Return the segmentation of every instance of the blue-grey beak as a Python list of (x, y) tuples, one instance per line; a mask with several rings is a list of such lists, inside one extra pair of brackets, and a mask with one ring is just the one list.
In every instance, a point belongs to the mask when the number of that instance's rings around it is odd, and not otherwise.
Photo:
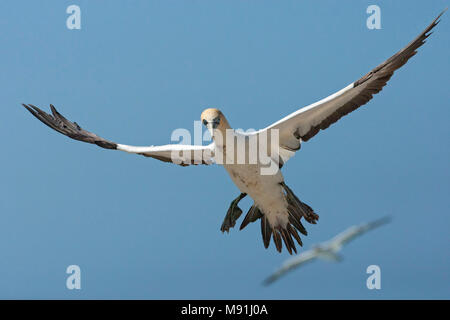
[(214, 121), (208, 121), (204, 119), (203, 122), (204, 125), (209, 129), (209, 128), (216, 129), (220, 123), (220, 118), (218, 117), (214, 119), (212, 120)]

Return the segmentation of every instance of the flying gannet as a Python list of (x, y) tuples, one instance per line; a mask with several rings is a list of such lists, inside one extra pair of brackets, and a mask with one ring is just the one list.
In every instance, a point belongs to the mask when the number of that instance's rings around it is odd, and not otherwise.
[[(115, 143), (83, 129), (75, 122), (71, 122), (64, 117), (50, 104), (52, 115), (48, 114), (32, 104), (22, 105), (37, 118), (51, 128), (73, 139), (94, 144), (107, 149), (119, 150), (185, 166), (195, 164), (208, 164), (217, 163), (222, 164), (241, 193), (231, 203), (221, 227), (222, 232), (227, 231), (234, 226), (242, 211), (238, 206), (239, 201), (248, 194), (254, 201), (239, 229), (242, 229), (251, 222), (261, 219), (261, 230), (264, 245), (267, 249), (272, 237), (277, 251), (281, 252), (283, 240), (289, 253), (297, 252), (293, 237), (301, 247), (303, 242), (297, 232), (308, 235), (301, 221), (302, 216), (308, 223), (315, 224), (319, 217), (311, 207), (299, 200), (285, 183), (280, 168), (299, 150), (302, 142), (308, 141), (320, 131), (327, 128), (344, 116), (370, 101), (372, 96), (381, 91), (396, 70), (405, 64), (425, 42), (431, 31), (439, 22), (442, 12), (426, 29), (405, 47), (362, 77), (339, 91), (321, 100), (292, 113), (284, 118), (261, 130), (252, 132), (244, 132), (233, 130), (222, 112), (217, 109), (207, 109), (201, 113), (201, 120), (211, 134), (213, 142), (207, 146), (174, 144), (158, 146), (133, 146)], [(250, 147), (253, 137), (260, 143), (264, 140), (268, 141), (266, 148), (259, 148), (256, 162), (249, 161), (253, 151)], [(238, 144), (228, 144), (235, 140), (244, 142), (244, 160), (239, 162)], [(261, 174), (266, 165), (270, 167), (276, 166), (277, 170), (269, 174)]]
[(387, 223), (391, 220), (388, 216), (375, 221), (357, 226), (353, 226), (340, 233), (327, 242), (315, 245), (309, 250), (304, 252), (293, 258), (288, 260), (277, 270), (262, 283), (265, 285), (269, 285), (287, 273), (309, 262), (319, 259), (336, 262), (342, 261), (342, 257), (338, 253), (344, 245), (353, 240), (357, 237), (369, 231)]

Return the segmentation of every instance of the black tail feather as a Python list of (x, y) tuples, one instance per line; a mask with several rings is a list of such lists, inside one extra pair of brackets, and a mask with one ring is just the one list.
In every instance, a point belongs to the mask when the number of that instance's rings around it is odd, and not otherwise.
[(299, 230), (299, 232), (306, 236), (307, 236), (307, 231), (303, 225), (300, 220), (302, 218), (298, 218), (295, 214), (292, 213), (291, 206), (289, 206), (288, 209), (289, 217), (289, 221), (295, 228)]
[(289, 254), (297, 253), (297, 249), (294, 240), (295, 239), (298, 245), (303, 246), (302, 240), (297, 231), (306, 236), (308, 234), (307, 231), (301, 222), (302, 217), (311, 224), (315, 224), (319, 217), (310, 206), (300, 201), (286, 184), (283, 182), (279, 184), (283, 187), (285, 193), (285, 197), (288, 204), (287, 211), (289, 221), (285, 227), (279, 225), (274, 227), (270, 225), (268, 219), (260, 209), (254, 203), (251, 208), (250, 208), (240, 226), (240, 230), (244, 229), (249, 223), (254, 222), (261, 218), (261, 233), (265, 249), (269, 247), (271, 238), (273, 238), (275, 246), (278, 252), (282, 252), (283, 242)]
[[(270, 234), (267, 230), (271, 230), (276, 248), (278, 252), (282, 252), (282, 245), (283, 241), (287, 251), (291, 254), (297, 251), (293, 238), (294, 238), (299, 245), (303, 246), (301, 238), (297, 232), (297, 230), (302, 234), (306, 236), (308, 234), (305, 228), (301, 222), (301, 218), (304, 218), (308, 223), (315, 224), (319, 217), (310, 206), (300, 201), (295, 195), (290, 188), (283, 183), (280, 183), (285, 191), (285, 196), (288, 203), (288, 208), (287, 208), (289, 221), (285, 227), (277, 226), (272, 228), (264, 215), (262, 218), (261, 225), (262, 230), (266, 230), (265, 235), (263, 233), (263, 239), (265, 247), (267, 248), (270, 240)], [(267, 241), (267, 235), (269, 235), (269, 239)], [(248, 224), (247, 222), (244, 226)]]
[(282, 247), (281, 237), (278, 229), (272, 229), (274, 242), (276, 247), (277, 251), (281, 253)]
[(291, 224), (288, 224), (287, 229), (289, 232), (296, 240), (300, 246), (304, 246), (303, 245), (302, 241), (295, 228), (293, 228)]
[(249, 223), (257, 221), (257, 220), (263, 216), (263, 215), (259, 209), (256, 205), (252, 205), (245, 217), (240, 227), (240, 230), (244, 229)]
[(280, 229), (281, 234), (286, 247), (289, 253), (292, 254), (293, 250), (296, 254), (297, 252), (295, 245), (291, 236), (287, 229)]
[(298, 198), (287, 185), (283, 182), (281, 184), (284, 189), (286, 192), (286, 198), (289, 204), (293, 206), (294, 207), (296, 212), (300, 213), (304, 218), (306, 221), (312, 224), (316, 224), (317, 220), (319, 219), (319, 217), (310, 206), (300, 201)]
[(267, 217), (263, 216), (262, 218), (261, 216), (261, 229), (264, 245), (266, 249), (269, 247), (271, 237), (272, 233), (272, 229), (268, 221), (267, 222)]

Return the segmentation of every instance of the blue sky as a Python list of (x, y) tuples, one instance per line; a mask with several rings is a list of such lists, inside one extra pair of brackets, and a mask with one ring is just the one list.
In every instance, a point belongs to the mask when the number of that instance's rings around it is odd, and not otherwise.
[[(450, 298), (450, 211), (449, 84), (450, 14), (445, 14), (429, 40), (372, 101), (304, 144), (300, 152), (283, 167), (286, 183), (321, 215), (318, 225), (308, 225), (309, 235), (303, 239), (304, 249), (328, 239), (349, 226), (391, 214), (393, 222), (362, 237), (344, 249), (345, 260), (339, 264), (313, 263), (288, 275), (270, 287), (262, 287), (260, 282), (290, 255), (263, 248), (259, 223), (223, 235), (219, 229), (230, 202), (240, 193), (221, 166), (184, 168), (142, 157), (102, 149), (71, 140), (50, 130), (19, 106), (24, 101), (47, 109), (50, 102), (71, 120), (104, 137), (124, 144), (145, 145), (170, 143), (172, 129), (191, 128), (205, 107), (219, 107), (234, 128), (262, 128), (299, 108), (331, 94), (354, 81), (411, 41), (448, 5), (448, 1), (276, 1), (4, 1), (0, 2), (0, 84), (2, 153), (0, 171), (0, 298), (117, 299), (335, 299)], [(73, 264), (81, 266), (82, 290), (66, 289), (66, 267)], [(366, 267), (375, 263), (381, 267), (381, 290), (366, 289)], [(66, 29), (66, 8), (73, 3), (81, 7), (81, 30)], [(366, 8), (373, 3), (381, 6), (381, 30), (368, 30)], [(252, 202), (245, 198), (240, 204), (245, 212)]]

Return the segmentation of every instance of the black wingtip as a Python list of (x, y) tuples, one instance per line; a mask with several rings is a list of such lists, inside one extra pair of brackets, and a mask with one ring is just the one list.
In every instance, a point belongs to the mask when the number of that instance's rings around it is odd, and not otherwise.
[(75, 140), (81, 141), (97, 145), (103, 148), (108, 149), (117, 150), (117, 144), (111, 141), (102, 138), (91, 132), (87, 131), (83, 129), (75, 122), (71, 122), (61, 115), (51, 103), (50, 107), (52, 114), (47, 113), (35, 106), (31, 104), (22, 104), (29, 112), (39, 120), (49, 127), (58, 132), (66, 136)]
[(374, 221), (376, 224), (381, 225), (389, 223), (392, 221), (392, 217), (391, 215), (387, 215), (385, 216), (380, 218)]
[(264, 286), (266, 287), (268, 286), (274, 282), (274, 281), (275, 280), (270, 277), (266, 279), (261, 283), (263, 287)]
[(442, 20), (439, 20), (446, 11), (447, 11), (448, 7), (446, 7), (434, 20), (432, 24), (433, 26), (433, 27), (437, 25)]
[(389, 223), (392, 221), (392, 217), (389, 215), (388, 215), (367, 223), (366, 225), (368, 229), (369, 230), (377, 228), (381, 226)]
[(30, 107), (31, 106), (23, 103), (22, 102), (22, 106), (28, 110), (29, 112), (35, 116), (36, 116), (36, 114), (35, 110), (34, 110)]

